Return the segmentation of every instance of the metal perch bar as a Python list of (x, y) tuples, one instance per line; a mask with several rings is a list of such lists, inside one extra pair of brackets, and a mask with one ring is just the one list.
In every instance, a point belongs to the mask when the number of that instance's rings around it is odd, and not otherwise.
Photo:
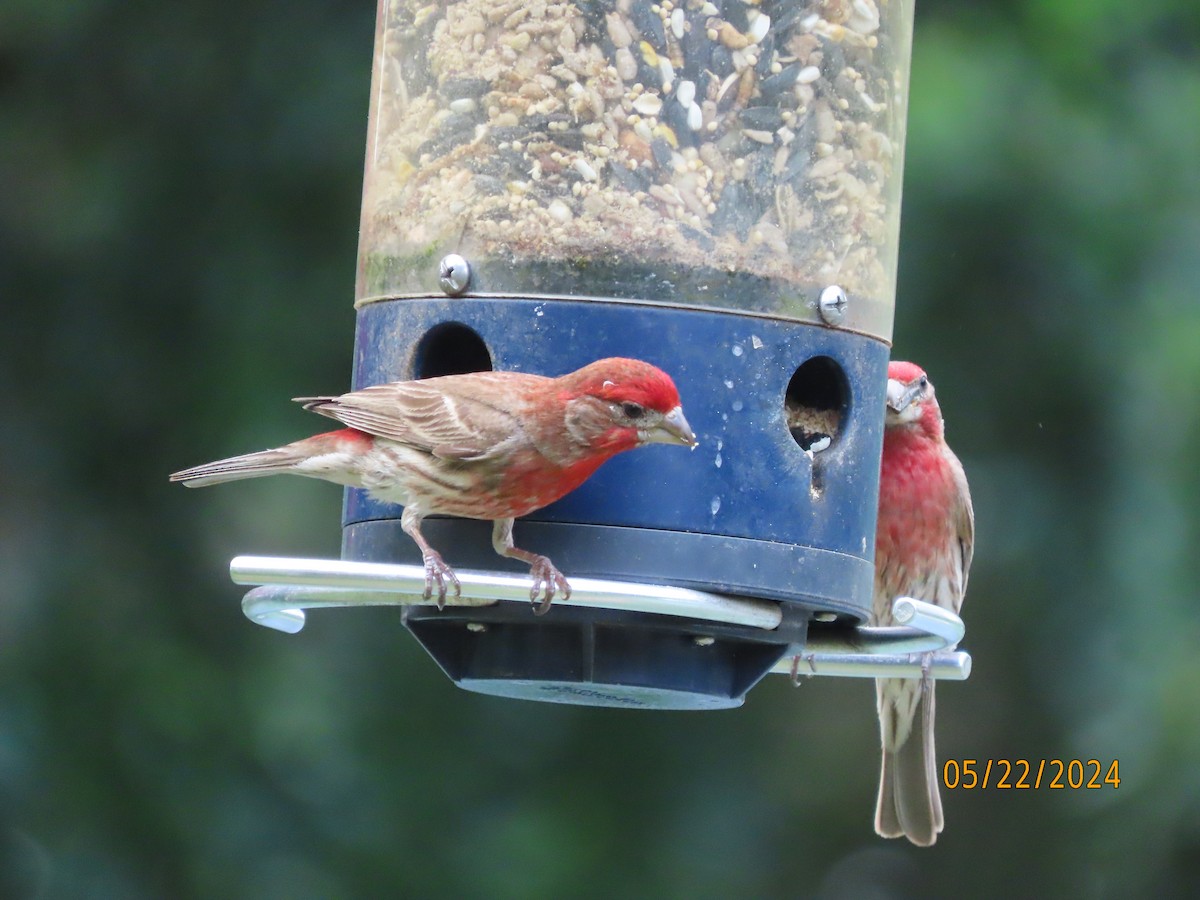
[[(879, 655), (855, 653), (800, 653), (796, 674), (803, 678), (811, 675), (874, 678), (923, 678), (927, 669), (929, 678), (941, 680), (963, 681), (970, 676), (972, 659), (968, 653), (961, 651), (939, 651), (930, 653), (927, 667), (923, 663), (923, 654), (895, 654)], [(795, 655), (788, 654), (771, 671), (778, 674), (792, 675)]]
[[(231, 561), (230, 572), (235, 584), (270, 585), (275, 591), (263, 595), (253, 591), (242, 601), (245, 614), (257, 623), (295, 633), (303, 625), (303, 607), (434, 604), (423, 599), (425, 571), (419, 566), (394, 564), (241, 556)], [(738, 598), (668, 586), (657, 586), (584, 578), (571, 578), (571, 606), (615, 609), (699, 619), (771, 630), (783, 621), (778, 603)], [(469, 606), (490, 605), (501, 599), (529, 604), (530, 581), (527, 576), (457, 570), (463, 596), (446, 598), (446, 605)], [(288, 591), (279, 585), (340, 590)]]
[[(257, 624), (288, 633), (297, 633), (305, 626), (305, 609), (318, 608), (434, 604), (423, 599), (424, 569), (413, 565), (250, 556), (238, 556), (230, 564), (231, 579), (239, 585), (259, 585), (245, 595), (242, 604), (245, 615)], [(879, 627), (811, 626), (796, 667), (797, 674), (857, 677), (927, 677), (963, 681), (970, 675), (971, 659), (966, 652), (946, 650), (961, 641), (965, 631), (960, 617), (933, 605), (902, 596), (893, 604), (893, 618), (902, 625)], [(779, 603), (670, 587), (574, 577), (570, 605), (665, 615), (772, 630), (782, 622)], [(529, 578), (519, 575), (459, 570), (462, 597), (446, 597), (447, 606), (487, 606), (503, 600), (529, 603)], [(788, 654), (771, 671), (791, 675), (796, 654)]]
[(794, 668), (795, 654), (788, 654), (771, 671), (790, 675), (795, 671), (798, 676), (819, 675), (845, 677), (925, 677), (946, 680), (967, 680), (971, 670), (971, 656), (964, 651), (950, 651), (965, 635), (965, 626), (957, 615), (938, 606), (906, 597), (899, 597), (892, 604), (893, 619), (903, 624), (896, 626), (862, 626), (852, 629), (810, 627), (805, 645)]

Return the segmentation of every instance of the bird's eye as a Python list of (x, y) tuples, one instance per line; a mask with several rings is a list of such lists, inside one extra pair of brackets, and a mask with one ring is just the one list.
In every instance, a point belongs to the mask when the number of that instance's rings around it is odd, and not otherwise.
[(923, 391), (927, 388), (928, 384), (928, 379), (926, 375), (922, 375), (919, 379), (919, 388)]
[(626, 402), (621, 405), (622, 411), (627, 418), (632, 419), (639, 419), (644, 415), (645, 411), (644, 407), (636, 403), (630, 402)]

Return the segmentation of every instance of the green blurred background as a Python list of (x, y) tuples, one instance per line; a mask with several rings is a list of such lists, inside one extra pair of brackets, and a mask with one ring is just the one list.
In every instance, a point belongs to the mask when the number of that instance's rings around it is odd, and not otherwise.
[(492, 700), (453, 688), (387, 610), (316, 614), (299, 637), (251, 626), (225, 568), (235, 554), (338, 555), (340, 491), (294, 478), (194, 494), (166, 482), (170, 470), (305, 434), (314, 424), (286, 398), (344, 388), (351, 366), (353, 280), (374, 13), (372, 0), (245, 0), (241, 4), (6, 0), (0, 7), (0, 376), (10, 393), (0, 434), (0, 897), (229, 898), (419, 896), (915, 897), (1004, 894), (1102, 897), (1200, 895), (1200, 683), (1197, 544), (1200, 534), (1200, 8), (1193, 0), (1027, 0), (918, 3), (895, 351), (930, 370), (973, 487), (979, 538), (966, 611), (974, 677), (938, 691), (940, 757), (1120, 760), (1119, 790), (943, 791), (948, 828), (931, 851), (874, 838), (871, 823), (878, 764), (872, 688), (866, 681), (767, 679), (738, 711), (654, 714)]

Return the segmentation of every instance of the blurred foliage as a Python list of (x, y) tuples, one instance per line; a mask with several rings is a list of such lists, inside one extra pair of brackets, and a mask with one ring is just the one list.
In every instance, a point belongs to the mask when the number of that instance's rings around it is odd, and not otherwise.
[(1200, 536), (1200, 7), (1192, 0), (1011, 0), (972, 4), (921, 0), (917, 18), (895, 352), (930, 369), (975, 491), (978, 546), (967, 609), (973, 679), (939, 690), (940, 758), (1119, 759), (1121, 788), (1096, 791), (944, 791), (948, 828), (932, 851), (876, 839), (870, 828), (878, 760), (871, 687), (861, 682), (767, 680), (738, 711), (663, 715), (490, 700), (454, 689), (385, 610), (322, 616), (303, 636), (287, 637), (246, 624), (223, 566), (237, 552), (336, 556), (339, 491), (299, 480), (193, 494), (166, 483), (167, 472), (220, 454), (272, 444), (311, 425), (285, 398), (347, 384), (353, 325), (351, 299), (374, 12), (370, 1), (246, 0), (232, 17), (221, 3), (7, 0), (0, 10), (0, 374), (12, 389), (0, 445), (0, 897), (775, 896), (863, 897), (1028, 894), (1103, 897), (1200, 894), (1200, 617), (1195, 604)]

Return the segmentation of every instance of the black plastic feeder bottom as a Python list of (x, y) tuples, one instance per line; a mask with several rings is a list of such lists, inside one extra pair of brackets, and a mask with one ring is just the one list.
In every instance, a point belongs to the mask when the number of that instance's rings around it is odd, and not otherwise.
[(803, 640), (804, 626), (785, 624), (771, 633), (674, 617), (570, 607), (570, 601), (557, 601), (545, 616), (534, 617), (532, 610), (510, 603), (488, 608), (446, 608), (410, 607), (405, 610), (404, 623), (451, 679), (464, 689), (501, 697), (583, 705), (662, 710), (695, 710), (740, 707), (746, 694), (788, 650), (787, 639)]
[[(653, 709), (714, 709), (740, 706), (746, 694), (793, 646), (804, 642), (812, 606), (782, 602), (782, 621), (774, 630), (614, 609), (572, 606), (571, 601), (555, 600), (547, 614), (536, 617), (530, 605), (505, 601), (490, 607), (406, 607), (403, 622), (449, 678), (465, 689), (497, 696), (582, 705)], [(527, 574), (525, 564), (497, 557), (490, 545), (490, 523), (459, 519), (430, 518), (425, 524), (425, 535), (461, 568)], [(393, 520), (354, 523), (344, 529), (343, 556), (351, 560), (420, 562), (419, 551)], [(517, 534), (551, 557), (567, 576), (612, 578), (603, 568), (598, 571), (571, 553), (571, 546), (585, 545), (556, 537), (565, 527), (520, 521)]]

